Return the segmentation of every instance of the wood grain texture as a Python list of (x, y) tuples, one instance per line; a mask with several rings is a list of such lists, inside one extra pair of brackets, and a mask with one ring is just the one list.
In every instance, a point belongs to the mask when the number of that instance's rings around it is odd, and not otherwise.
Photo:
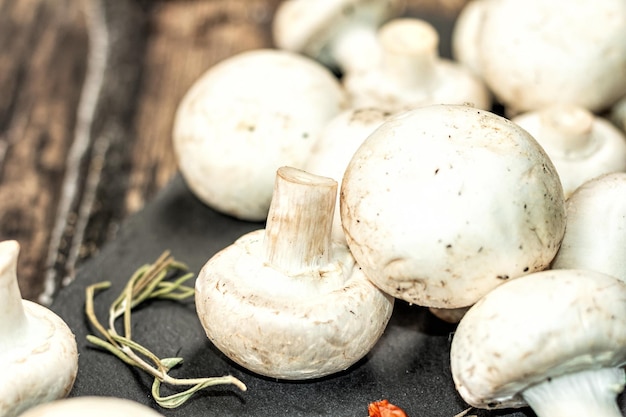
[(5, 239), (17, 239), (23, 246), (19, 264), (20, 286), (25, 297), (32, 298), (43, 290), (42, 274), (45, 270), (51, 231), (59, 202), (77, 117), (76, 109), (79, 101), (86, 69), (87, 39), (86, 23), (79, 3), (68, 0), (55, 2), (38, 0), (8, 0), (0, 3), (0, 119), (0, 238)]
[[(22, 247), (18, 267), (19, 284), (24, 298), (48, 304), (61, 286), (73, 279), (76, 269), (85, 260), (97, 254), (102, 245), (113, 238), (124, 219), (139, 210), (167, 184), (177, 171), (170, 135), (177, 104), (196, 78), (215, 63), (241, 51), (272, 46), (270, 24), (280, 0), (0, 0), (0, 240), (17, 239)], [(454, 16), (465, 0), (408, 0), (408, 16)]]

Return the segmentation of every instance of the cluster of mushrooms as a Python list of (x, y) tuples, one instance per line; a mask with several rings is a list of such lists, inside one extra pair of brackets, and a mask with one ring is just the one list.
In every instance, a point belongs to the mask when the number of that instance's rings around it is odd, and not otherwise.
[[(192, 86), (178, 107), (172, 136), (181, 173), (192, 192), (211, 208), (244, 221), (265, 222), (265, 228), (246, 234), (208, 260), (197, 277), (195, 298), (198, 315), (210, 341), (233, 361), (259, 375), (288, 380), (314, 379), (348, 369), (368, 353), (386, 330), (396, 299), (430, 309), (435, 315), (458, 324), (451, 343), (451, 372), (457, 391), (471, 407), (491, 409), (531, 406), (538, 416), (622, 416), (616, 400), (626, 384), (626, 63), (626, 3), (622, 0), (471, 0), (458, 15), (452, 38), (455, 61), (438, 56), (439, 33), (427, 21), (406, 16), (404, 0), (286, 0), (279, 6), (272, 25), (276, 47), (239, 53), (213, 66)], [(59, 368), (32, 375), (22, 386), (9, 379), (0, 380), (0, 416), (53, 416), (52, 405), (63, 407), (59, 415), (71, 416), (80, 399), (52, 401), (68, 394), (76, 375), (77, 357), (74, 336), (58, 317), (20, 298), (15, 276), (18, 243), (1, 242), (0, 258), (2, 350), (9, 353), (9, 370), (51, 354)], [(119, 408), (135, 415), (160, 415), (136, 404), (120, 403)], [(494, 103), (503, 105), (504, 115), (493, 113)]]
[[(212, 208), (245, 221), (265, 221), (265, 227), (245, 235), (207, 260), (196, 281), (196, 309), (210, 341), (230, 359), (255, 373), (279, 379), (311, 379), (343, 371), (367, 354), (384, 332), (396, 299), (428, 308), (439, 317), (458, 323), (451, 345), (451, 371), (458, 392), (470, 406), (489, 409), (531, 406), (538, 415), (585, 415), (622, 416), (615, 398), (626, 385), (626, 174), (626, 135), (620, 127), (620, 99), (626, 96), (626, 4), (622, 0), (580, 1), (473, 0), (461, 11), (452, 33), (454, 60), (438, 56), (439, 34), (428, 21), (406, 16), (402, 0), (287, 0), (279, 6), (272, 25), (276, 48), (244, 52), (218, 63), (197, 80), (179, 105), (172, 138), (183, 177), (195, 195)], [(494, 102), (503, 106), (503, 116), (493, 112)]]

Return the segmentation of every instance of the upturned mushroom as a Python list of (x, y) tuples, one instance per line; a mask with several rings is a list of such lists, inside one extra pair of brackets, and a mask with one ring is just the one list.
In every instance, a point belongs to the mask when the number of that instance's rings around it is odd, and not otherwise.
[(563, 186), (565, 197), (568, 198), (572, 192), (586, 181), (606, 173), (626, 171), (626, 136), (607, 119), (595, 115), (582, 107), (571, 105), (553, 105), (542, 109), (523, 113), (511, 119), (529, 132), (539, 142), (549, 155), (556, 168)]
[(368, 278), (387, 293), (417, 305), (440, 308), (456, 308), (469, 306), (486, 293), (510, 279), (546, 268), (558, 250), (565, 228), (565, 209), (562, 188), (554, 167), (547, 154), (530, 134), (514, 123), (491, 112), (460, 105), (434, 105), (414, 109), (391, 117), (372, 133), (355, 153), (343, 177), (340, 200), (341, 220), (350, 250)]
[(327, 122), (347, 107), (345, 94), (339, 82), (329, 70), (313, 60), (291, 52), (265, 49), (244, 52), (226, 59), (212, 67), (194, 83), (179, 105), (173, 127), (173, 144), (181, 174), (193, 193), (202, 201), (216, 210), (243, 220), (260, 221), (265, 219), (270, 203), (275, 172), (282, 164), (302, 168), (320, 132)]
[(551, 269), (587, 269), (601, 272), (621, 279), (626, 283), (626, 172), (606, 174), (588, 181), (576, 190), (566, 203), (567, 226), (561, 246), (551, 265)]
[(439, 35), (431, 24), (421, 19), (413, 18), (392, 19), (382, 26), (378, 34), (382, 57), (377, 64), (364, 69), (346, 74), (343, 79), (343, 84), (350, 98), (351, 106), (358, 108), (371, 106), (394, 112), (405, 110), (414, 107), (435, 104), (472, 104), (475, 108), (491, 109), (491, 96), (484, 83), (468, 69), (451, 60), (440, 57), (438, 51)]
[(0, 242), (0, 356), (2, 357), (3, 369), (0, 379), (0, 416), (5, 417), (13, 417), (36, 405), (64, 397), (69, 393), (72, 388), (76, 377), (78, 365), (78, 355), (75, 337), (67, 325), (61, 318), (44, 306), (21, 298), (17, 280), (17, 264), (20, 247), (18, 242), (11, 240)]
[(405, 8), (405, 0), (287, 0), (280, 4), (275, 14), (272, 26), (274, 41), (278, 48), (304, 54), (339, 72), (346, 73), (369, 67), (377, 62), (380, 58), (378, 41), (376, 33), (379, 26), (390, 19), (401, 15)]
[(393, 299), (374, 286), (363, 274), (345, 245), (331, 242), (332, 213), (335, 207), (337, 182), (332, 179), (315, 175), (290, 167), (282, 167), (277, 171), (276, 183), (266, 227), (242, 236), (233, 244), (210, 258), (199, 273), (196, 283), (196, 306), (199, 317), (209, 339), (230, 359), (253, 372), (274, 378), (298, 380), (316, 378), (345, 370), (366, 355), (383, 333), (393, 310)]
[[(346, 168), (354, 153), (367, 137), (391, 115), (387, 112), (376, 108), (361, 108), (344, 111), (329, 122), (312, 150), (311, 154), (304, 167), (305, 171), (318, 175), (329, 177), (340, 183)], [(346, 242), (341, 223), (338, 206), (339, 202), (339, 195), (337, 195), (337, 205), (333, 215), (332, 238), (339, 242)]]
[(615, 398), (624, 388), (626, 377), (623, 366), (626, 361), (626, 284), (615, 277), (593, 271), (563, 269), (541, 271), (507, 283), (493, 290), (472, 306), (461, 320), (453, 336), (450, 355), (452, 376), (457, 390), (463, 399), (473, 407), (488, 409), (517, 408), (529, 405), (539, 417), (573, 417), (578, 416), (623, 417)]
[[(626, 63), (626, 3), (622, 0), (584, 0), (573, 2), (562, 0), (549, 1), (539, 0), (520, 1), (516, 0), (474, 0), (471, 7), (467, 8), (468, 17), (464, 18), (465, 7), (461, 12), (459, 20), (463, 25), (453, 32), (453, 43), (458, 59), (465, 60), (467, 66), (475, 68), (499, 102), (504, 105), (509, 115), (539, 109), (549, 105), (569, 103), (583, 107), (595, 113), (606, 110), (626, 94), (626, 78), (615, 74), (623, 74)], [(461, 47), (469, 47), (468, 52), (460, 52)]]
[(149, 407), (132, 400), (114, 397), (92, 396), (85, 396), (66, 399), (61, 399), (37, 406), (20, 415), (20, 417), (83, 417), (87, 416), (94, 417), (163, 417), (163, 415)]

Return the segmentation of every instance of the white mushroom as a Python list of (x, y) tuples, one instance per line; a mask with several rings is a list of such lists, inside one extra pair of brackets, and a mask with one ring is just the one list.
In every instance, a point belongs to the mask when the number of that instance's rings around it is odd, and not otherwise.
[(422, 306), (444, 308), (466, 307), (503, 282), (547, 267), (557, 251), (565, 230), (565, 209), (562, 189), (553, 165), (539, 144), (522, 128), (503, 117), (467, 106), (435, 105), (404, 112), (390, 118), (368, 137), (357, 151), (347, 168), (342, 182), (340, 206), (342, 223), (350, 249), (367, 276), (380, 288), (394, 296)]
[[(340, 183), (346, 168), (354, 153), (367, 137), (389, 117), (390, 113), (374, 108), (361, 108), (344, 111), (332, 120), (323, 131), (315, 145), (309, 158), (304, 166), (304, 170), (314, 174), (332, 178)], [(338, 207), (333, 214), (332, 238), (339, 242), (346, 242), (342, 227)], [(339, 200), (339, 195), (337, 195), (337, 203)]]
[(310, 56), (332, 69), (345, 73), (369, 67), (380, 59), (376, 32), (379, 26), (386, 21), (401, 14), (405, 7), (405, 0), (288, 0), (281, 3), (276, 12), (272, 26), (275, 44), (280, 48)]
[(302, 168), (322, 128), (346, 106), (346, 98), (339, 82), (329, 70), (311, 59), (286, 51), (263, 49), (240, 53), (215, 65), (194, 83), (181, 102), (177, 111), (173, 132), (173, 143), (180, 170), (190, 189), (204, 202), (219, 211), (244, 220), (259, 221), (265, 219), (270, 203), (275, 172), (283, 164)]
[(311, 379), (345, 370), (368, 353), (382, 334), (391, 315), (394, 300), (379, 290), (364, 276), (345, 245), (331, 243), (332, 212), (335, 208), (337, 181), (288, 167), (282, 167), (277, 172), (275, 189), (266, 228), (248, 233), (207, 261), (196, 280), (196, 305), (199, 317), (209, 339), (230, 359), (256, 373), (280, 379)]
[(551, 265), (552, 269), (587, 269), (601, 272), (621, 279), (626, 283), (626, 172), (607, 174), (591, 180), (579, 187), (566, 202), (567, 224), (565, 235), (561, 246)]
[(586, 181), (603, 174), (613, 172), (626, 171), (626, 136), (607, 119), (597, 116), (582, 107), (571, 105), (553, 105), (542, 109), (528, 112), (512, 118), (512, 120), (528, 131), (543, 147), (550, 157), (556, 168), (561, 180), (566, 198), (577, 188)]
[(74, 383), (78, 366), (78, 354), (74, 335), (62, 319), (44, 306), (21, 298), (17, 280), (17, 263), (20, 247), (17, 241), (10, 240), (0, 242), (0, 353), (2, 359), (3, 368), (0, 380), (0, 413), (1, 417), (13, 417), (36, 405), (64, 397), (69, 393)]
[(414, 107), (433, 104), (464, 104), (469, 103), (478, 108), (487, 109), (491, 108), (491, 99), (490, 94), (483, 82), (466, 68), (453, 61), (440, 57), (438, 52), (439, 36), (435, 28), (428, 22), (415, 18), (393, 19), (381, 27), (379, 34), (379, 40), (382, 50), (382, 57), (379, 63), (363, 70), (350, 72), (344, 77), (343, 82), (353, 107), (378, 107), (388, 111), (395, 112)]
[[(482, 2), (470, 9), (468, 29), (460, 30), (457, 36), (467, 39), (476, 39), (475, 48), (466, 53), (469, 66), (479, 66), (479, 72), (497, 100), (504, 105), (510, 115), (541, 108), (558, 103), (571, 103), (598, 112), (606, 109), (626, 94), (626, 77), (620, 76), (626, 67), (626, 3), (622, 0), (582, 0), (574, 2), (566, 0), (496, 0), (477, 0)], [(460, 54), (459, 49), (464, 40), (458, 39), (452, 41), (458, 45), (456, 55)]]
[(35, 407), (20, 415), (20, 417), (128, 417), (163, 417), (161, 414), (149, 407), (128, 399), (112, 397), (84, 396), (58, 400)]
[(531, 274), (521, 279), (511, 281), (495, 289), (470, 308), (458, 325), (451, 344), (451, 369), (456, 388), (464, 400), (473, 407), (490, 409), (523, 407), (529, 404), (538, 417), (568, 417), (577, 416), (622, 417), (615, 397), (623, 390), (626, 379), (623, 367), (626, 360), (626, 283), (614, 277), (593, 271), (573, 270), (548, 270)]

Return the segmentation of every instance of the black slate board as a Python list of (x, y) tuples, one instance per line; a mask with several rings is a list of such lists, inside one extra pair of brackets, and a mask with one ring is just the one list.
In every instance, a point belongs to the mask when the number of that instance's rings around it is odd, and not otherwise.
[[(96, 311), (101, 320), (105, 320), (108, 307), (134, 271), (143, 264), (152, 262), (166, 249), (196, 272), (214, 253), (227, 246), (243, 233), (263, 227), (260, 223), (242, 222), (219, 214), (204, 205), (191, 194), (181, 178), (177, 176), (156, 199), (124, 224), (117, 239), (104, 247), (101, 253), (81, 268), (75, 281), (61, 291), (51, 308), (65, 320), (76, 335), (80, 355), (78, 377), (70, 396), (101, 395), (128, 398), (153, 407), (166, 416), (194, 417), (223, 416), (241, 416), (260, 417), (275, 416), (296, 417), (331, 416), (336, 417), (367, 416), (367, 403), (384, 398), (404, 409), (410, 417), (452, 417), (468, 407), (455, 391), (449, 370), (449, 345), (454, 327), (435, 318), (425, 309), (398, 301), (387, 330), (373, 351), (365, 358), (346, 372), (316, 381), (298, 382), (278, 381), (254, 375), (225, 358), (207, 339), (196, 315), (193, 302), (154, 301), (134, 313), (133, 338), (151, 349), (161, 357), (183, 356), (186, 362), (171, 373), (178, 377), (198, 377), (231, 374), (242, 380), (248, 387), (247, 393), (230, 386), (212, 387), (198, 393), (180, 408), (168, 410), (155, 405), (150, 393), (151, 378), (86, 342), (86, 335), (92, 333), (84, 314), (85, 287), (93, 283), (108, 280), (113, 283), (112, 288), (96, 295)], [(471, 410), (471, 416), (534, 416), (531, 411), (525, 409), (498, 411)], [(619, 398), (621, 409), (626, 411), (626, 401), (623, 395)]]

